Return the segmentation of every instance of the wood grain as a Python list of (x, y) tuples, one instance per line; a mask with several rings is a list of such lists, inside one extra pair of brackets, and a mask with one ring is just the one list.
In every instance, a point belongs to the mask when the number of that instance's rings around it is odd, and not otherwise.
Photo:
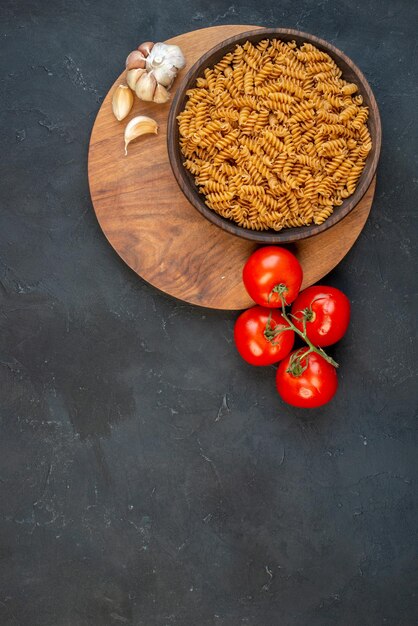
[[(169, 104), (161, 105), (136, 101), (128, 119), (118, 123), (111, 112), (112, 91), (125, 80), (123, 73), (113, 85), (100, 108), (92, 132), (89, 151), (88, 168), (91, 197), (98, 221), (107, 239), (122, 259), (139, 275), (152, 285), (170, 295), (190, 303), (211, 308), (237, 310), (252, 305), (242, 284), (241, 273), (244, 262), (256, 247), (254, 243), (231, 235), (207, 221), (187, 200), (178, 186), (169, 165), (166, 144), (166, 133)], [(375, 185), (375, 178), (362, 200), (347, 217), (327, 231), (295, 244), (294, 248), (304, 268), (304, 287), (317, 282), (345, 256), (361, 232), (370, 211)], [(190, 32), (171, 39), (169, 43), (177, 43), (184, 50), (188, 63), (183, 73), (207, 50), (223, 39), (255, 27), (244, 25), (225, 25)], [(124, 156), (123, 132), (126, 123), (138, 113), (155, 118), (160, 126), (158, 135), (145, 135), (128, 146), (128, 157)]]

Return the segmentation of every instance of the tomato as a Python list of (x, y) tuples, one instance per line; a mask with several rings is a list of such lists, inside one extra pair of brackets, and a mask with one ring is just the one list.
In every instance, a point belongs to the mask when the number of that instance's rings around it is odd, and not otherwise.
[[(303, 354), (307, 352), (307, 348), (302, 348), (293, 352), (279, 364), (276, 375), (276, 383), (277, 391), (284, 401), (296, 407), (309, 408), (319, 407), (330, 401), (336, 392), (338, 384), (336, 369), (321, 356), (314, 352), (303, 358)], [(301, 361), (297, 364), (297, 357), (301, 357)]]
[(241, 356), (250, 364), (260, 366), (273, 364), (288, 355), (293, 346), (294, 340), (294, 330), (287, 330), (275, 335), (280, 328), (289, 327), (288, 323), (284, 319), (278, 311), (259, 306), (255, 306), (241, 313), (236, 322), (234, 329), (234, 337), (236, 346)]
[(302, 319), (305, 315), (306, 321), (306, 328), (307, 336), (314, 345), (324, 347), (335, 343), (343, 337), (347, 329), (350, 318), (350, 303), (347, 297), (340, 290), (333, 287), (319, 286), (313, 286), (302, 291), (294, 302), (291, 311), (293, 316), (292, 321), (299, 330), (303, 331), (303, 326)]
[(267, 246), (258, 249), (248, 259), (243, 269), (243, 282), (250, 297), (259, 305), (277, 308), (281, 306), (281, 300), (279, 292), (283, 289), (283, 295), (288, 305), (297, 297), (301, 285), (303, 274), (302, 269), (297, 259), (291, 252), (284, 248), (275, 246)]

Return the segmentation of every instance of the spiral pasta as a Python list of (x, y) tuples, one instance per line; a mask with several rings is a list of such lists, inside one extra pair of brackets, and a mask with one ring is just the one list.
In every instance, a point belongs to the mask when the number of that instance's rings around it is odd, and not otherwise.
[(323, 223), (346, 198), (354, 193), (372, 143), (367, 124), (368, 112), (356, 84), (343, 80), (341, 71), (328, 54), (307, 43), (297, 48), (297, 43), (265, 38), (256, 45), (248, 41), (228, 53), (212, 68), (206, 68), (203, 75), (196, 80), (196, 86), (188, 90), (186, 106), (178, 117), (181, 150), (185, 158), (184, 167), (191, 172), (208, 206), (219, 214), (248, 229), (260, 230), (289, 228)]

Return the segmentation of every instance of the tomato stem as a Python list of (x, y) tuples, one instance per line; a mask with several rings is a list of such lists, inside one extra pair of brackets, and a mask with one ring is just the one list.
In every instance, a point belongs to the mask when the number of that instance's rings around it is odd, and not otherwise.
[(338, 368), (338, 363), (328, 355), (325, 352), (322, 348), (316, 346), (311, 342), (307, 336), (306, 327), (307, 320), (305, 315), (303, 316), (302, 321), (303, 327), (303, 331), (301, 331), (295, 326), (290, 318), (287, 314), (285, 308), (286, 301), (281, 294), (282, 310), (282, 315), (294, 332), (302, 338), (311, 349), (304, 355), (303, 359), (311, 352), (315, 352), (336, 368)]
[(308, 322), (313, 322), (316, 318), (316, 313), (309, 307), (307, 307), (302, 310), (297, 311), (297, 314), (300, 314), (300, 316), (293, 314), (289, 314), (289, 318), (290, 317), (301, 323), (305, 320)]
[(306, 321), (312, 322), (315, 320), (316, 316), (316, 313), (310, 308), (308, 307), (304, 309), (303, 312), (304, 319), (306, 319)]
[(280, 298), (285, 300), (283, 294), (285, 294), (288, 290), (287, 286), (283, 283), (279, 284), (275, 285), (271, 291), (270, 292), (268, 297), (268, 301), (269, 303), (271, 298), (274, 293), (275, 293), (279, 294)]
[(278, 345), (279, 341), (275, 341), (276, 337), (283, 332), (287, 330), (293, 330), (288, 326), (281, 326), (277, 325), (274, 327), (271, 326), (272, 314), (270, 311), (264, 332), (265, 339), (273, 345)]
[[(339, 364), (321, 348), (316, 346), (308, 339), (306, 326), (308, 319), (307, 310), (301, 311), (303, 318), (299, 318), (291, 314), (286, 314), (286, 301), (282, 293), (287, 290), (286, 286), (281, 284), (276, 286), (271, 292), (279, 293), (281, 300), (282, 316), (289, 326), (283, 327), (277, 327), (272, 328), (271, 323), (272, 317), (272, 313), (270, 312), (264, 332), (265, 339), (274, 345), (278, 343), (274, 341), (279, 334), (287, 330), (292, 330), (305, 341), (309, 349), (301, 355), (300, 353), (302, 349), (294, 353), (290, 359), (288, 371), (295, 377), (301, 376), (308, 366), (308, 362), (302, 363), (310, 353), (314, 352), (321, 356), (329, 363), (337, 369)], [(291, 319), (292, 317), (302, 322), (303, 327), (303, 331), (299, 330), (294, 324)]]
[[(295, 378), (301, 376), (308, 366), (307, 356), (312, 352), (311, 348), (310, 348), (301, 354), (303, 347), (297, 351), (290, 356), (289, 366), (286, 371), (292, 374)], [(305, 364), (301, 363), (305, 360)]]

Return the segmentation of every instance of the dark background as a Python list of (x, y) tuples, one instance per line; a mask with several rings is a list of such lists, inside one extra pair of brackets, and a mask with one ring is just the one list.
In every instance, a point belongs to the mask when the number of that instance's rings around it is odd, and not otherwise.
[[(414, 0), (359, 2), (272, 0), (194, 2), (135, 0), (12, 2), (1, 0), (1, 84), (0, 373), (1, 395), (0, 469), (0, 626), (378, 626), (418, 624), (417, 530), (416, 329), (417, 218), (417, 41), (418, 5)], [(87, 182), (87, 156), (90, 131), (102, 99), (122, 67), (127, 53), (143, 40), (162, 40), (189, 30), (228, 22), (297, 28), (325, 38), (347, 53), (363, 69), (376, 95), (383, 121), (383, 149), (378, 171), (378, 187), (370, 218), (357, 244), (325, 282), (342, 288), (353, 302), (350, 332), (331, 353), (341, 363), (339, 392), (330, 406), (306, 413), (283, 405), (275, 393), (273, 368), (258, 370), (240, 360), (231, 341), (235, 313), (209, 311), (177, 302), (151, 288), (127, 268), (107, 244), (93, 213)]]

